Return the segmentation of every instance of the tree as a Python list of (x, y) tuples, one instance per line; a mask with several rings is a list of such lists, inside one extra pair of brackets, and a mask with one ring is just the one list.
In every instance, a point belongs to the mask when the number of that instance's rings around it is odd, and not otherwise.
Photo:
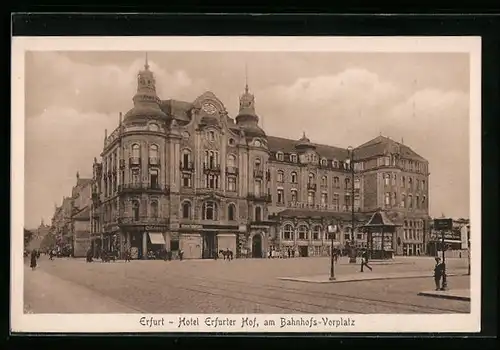
[(24, 230), (24, 245), (25, 249), (26, 249), (33, 238), (33, 232), (29, 230), (25, 229)]
[(52, 233), (48, 233), (43, 239), (40, 246), (41, 249), (45, 249), (54, 248), (56, 245), (56, 237)]

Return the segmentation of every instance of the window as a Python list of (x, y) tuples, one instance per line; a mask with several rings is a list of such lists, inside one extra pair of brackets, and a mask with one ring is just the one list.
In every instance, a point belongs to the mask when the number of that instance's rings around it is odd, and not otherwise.
[(406, 229), (404, 229), (404, 240), (408, 240), (409, 239), (408, 234), (408, 230)]
[(425, 184), (426, 186), (425, 180), (422, 180), (421, 183), (421, 188), (424, 192), (425, 190)]
[[(132, 175), (131, 177), (133, 186), (134, 185), (138, 185), (140, 182), (140, 173), (139, 169), (132, 169)], [(106, 187), (106, 183), (105, 181), (105, 185)]]
[(256, 169), (260, 169), (261, 165), (261, 161), (258, 157), (256, 160), (255, 158), (254, 167)]
[(345, 189), (350, 189), (351, 185), (350, 187), (350, 178), (345, 178), (344, 183), (345, 181)]
[(406, 206), (406, 196), (405, 194), (401, 194), (401, 199), (400, 206), (401, 208), (405, 208)]
[(321, 196), (321, 204), (322, 206), (326, 206), (328, 203), (327, 197), (327, 193), (322, 193)]
[(280, 183), (284, 182), (284, 175), (283, 171), (279, 170), (277, 173), (277, 182), (281, 182)]
[(394, 192), (392, 198), (392, 206), (394, 206), (395, 207), (397, 203), (397, 194), (398, 193)]
[(262, 211), (261, 207), (257, 206), (256, 208), (255, 206), (255, 221), (258, 222), (262, 221)]
[(181, 168), (184, 170), (188, 170), (192, 167), (190, 167), (191, 159), (191, 154), (190, 150), (185, 149), (182, 153), (182, 159)]
[(323, 158), (322, 160), (321, 158), (321, 165), (323, 166), (327, 166), (327, 159)]
[(335, 188), (340, 188), (340, 184), (339, 177), (334, 177), (333, 182), (334, 189)]
[(276, 155), (277, 160), (282, 161), (283, 161), (284, 157), (284, 156), (283, 152), (277, 152)]
[(284, 190), (282, 189), (278, 189), (277, 192), (277, 203), (279, 204), (283, 204), (284, 202)]
[(205, 168), (211, 169), (215, 169), (218, 166), (219, 162), (218, 156), (218, 152), (212, 151), (205, 151)]
[(191, 217), (191, 206), (190, 202), (186, 202), (188, 201), (184, 202), (183, 201), (182, 208), (182, 218), (185, 219), (190, 219)]
[(321, 181), (321, 186), (326, 187), (327, 185), (327, 183), (328, 179), (326, 175), (324, 176), (322, 176)]
[(219, 178), (218, 175), (212, 174), (207, 174), (206, 176), (207, 188), (211, 189), (215, 189), (219, 188), (219, 186), (218, 182)]
[(405, 176), (402, 176), (401, 179), (401, 187), (405, 187), (406, 185), (406, 180)]
[(296, 154), (292, 154), (291, 153), (290, 158), (293, 163), (297, 163), (297, 156)]
[(236, 208), (234, 204), (229, 204), (228, 209), (228, 220), (230, 221), (234, 221), (236, 217)]
[(386, 157), (388, 156), (384, 157), (383, 158), (383, 165), (385, 166), (389, 166), (390, 164), (390, 157)]
[(333, 201), (334, 209), (337, 210), (338, 210), (340, 203), (340, 197), (338, 193), (335, 193), (333, 196)]
[(132, 153), (131, 164), (135, 165), (139, 164), (140, 158), (140, 146), (137, 144), (133, 144), (132, 147)]
[(360, 207), (360, 197), (357, 193), (357, 195), (355, 195), (354, 200), (354, 206), (355, 210), (358, 210)]
[(140, 219), (140, 206), (138, 201), (134, 201), (132, 202), (133, 220), (135, 221), (139, 221)]
[(311, 191), (309, 192), (308, 193), (307, 203), (310, 205), (314, 205), (314, 192)]
[(345, 203), (346, 207), (346, 209), (349, 209), (351, 205), (351, 198), (350, 194), (346, 194), (344, 198)]
[(150, 172), (150, 187), (153, 188), (159, 188), (158, 179), (158, 170), (156, 169), (151, 169)]
[(261, 190), (261, 181), (259, 180), (255, 180), (254, 185), (254, 192), (256, 197), (260, 196)]
[(156, 144), (152, 144), (151, 146), (150, 144), (149, 155), (149, 162), (154, 165), (158, 164), (159, 160), (159, 156), (158, 147)]
[(390, 205), (390, 198), (391, 194), (388, 192), (386, 192), (385, 195), (385, 199), (384, 203), (386, 207), (389, 207)]
[(187, 173), (184, 173), (182, 177), (182, 186), (185, 187), (191, 187), (191, 174)]
[(210, 131), (207, 133), (207, 137), (210, 142), (216, 141), (215, 140), (215, 133), (214, 131)]
[(360, 188), (360, 179), (358, 178), (357, 177), (354, 181), (354, 188), (357, 190), (361, 189)]
[(229, 156), (228, 154), (227, 162), (227, 166), (230, 167), (236, 167), (236, 157), (234, 155), (230, 154)]
[(411, 210), (413, 207), (413, 199), (412, 195), (408, 195), (408, 206)]
[(419, 209), (421, 205), (419, 195), (416, 195), (416, 202), (415, 200), (416, 209)]
[(203, 203), (202, 212), (202, 216), (203, 220), (217, 220), (217, 206), (215, 202), (210, 201)]
[(286, 240), (292, 240), (293, 234), (293, 229), (292, 225), (288, 224), (286, 224), (283, 229), (283, 239)]
[(414, 180), (410, 177), (408, 177), (408, 188), (411, 189), (412, 189), (413, 182), (411, 181)]
[(227, 190), (232, 192), (236, 191), (236, 178), (234, 177), (228, 177), (227, 182), (228, 183)]
[(422, 198), (422, 208), (426, 208), (426, 197), (425, 194)]
[(397, 183), (397, 175), (395, 174), (393, 174), (392, 179), (392, 184), (394, 187)]
[(339, 162), (337, 160), (333, 160), (332, 162), (332, 166), (335, 168), (338, 168), (339, 166)]
[(292, 172), (291, 175), (291, 183), (297, 183), (297, 174), (296, 172)]
[(308, 239), (307, 234), (307, 226), (303, 225), (300, 225), (298, 229), (299, 236), (298, 239), (301, 240), (306, 240)]
[(158, 202), (156, 201), (152, 201), (150, 207), (151, 205), (151, 217), (154, 218), (158, 218)]
[(385, 186), (389, 186), (390, 184), (390, 174), (384, 174), (384, 182)]
[(313, 231), (313, 240), (319, 240), (320, 238), (321, 226), (317, 225), (318, 226), (314, 226)]
[(298, 197), (297, 196), (297, 190), (291, 190), (291, 200), (292, 202), (296, 202)]
[(314, 184), (315, 182), (315, 175), (313, 173), (309, 173), (308, 180), (308, 184)]

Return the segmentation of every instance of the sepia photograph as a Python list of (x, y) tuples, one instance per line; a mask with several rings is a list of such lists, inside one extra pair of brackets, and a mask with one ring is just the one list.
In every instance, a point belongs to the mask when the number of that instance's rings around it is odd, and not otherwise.
[(478, 331), (480, 310), (480, 195), (480, 39), (475, 37), (325, 38), (228, 37), (84, 38), (13, 38), (12, 268), (12, 326), (19, 331), (251, 332)]

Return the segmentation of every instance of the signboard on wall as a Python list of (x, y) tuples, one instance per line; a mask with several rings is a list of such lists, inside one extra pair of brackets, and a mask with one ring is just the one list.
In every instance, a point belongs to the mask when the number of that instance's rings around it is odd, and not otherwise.
[(452, 219), (434, 219), (434, 229), (437, 230), (451, 230), (453, 226), (453, 224)]

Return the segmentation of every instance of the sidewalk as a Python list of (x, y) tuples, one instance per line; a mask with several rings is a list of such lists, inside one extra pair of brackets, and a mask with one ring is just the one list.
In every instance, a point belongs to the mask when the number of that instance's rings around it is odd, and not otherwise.
[[(396, 272), (392, 273), (374, 273), (368, 270), (362, 273), (360, 272), (353, 274), (340, 274), (335, 276), (335, 280), (330, 280), (328, 275), (305, 276), (297, 277), (279, 277), (280, 280), (310, 283), (338, 283), (353, 282), (375, 280), (403, 279), (432, 277), (428, 271), (421, 272), (421, 271)], [(447, 276), (459, 276), (468, 274), (466, 270), (457, 270), (447, 274)]]
[(425, 291), (418, 293), (418, 295), (437, 298), (448, 299), (468, 301), (471, 301), (470, 293), (470, 289), (454, 289), (456, 290), (434, 291)]
[(39, 268), (33, 271), (25, 265), (24, 272), (24, 313), (82, 313), (86, 314), (91, 313), (142, 313), (143, 311), (122, 304), (115, 300), (102, 295), (89, 289), (49, 274)]

